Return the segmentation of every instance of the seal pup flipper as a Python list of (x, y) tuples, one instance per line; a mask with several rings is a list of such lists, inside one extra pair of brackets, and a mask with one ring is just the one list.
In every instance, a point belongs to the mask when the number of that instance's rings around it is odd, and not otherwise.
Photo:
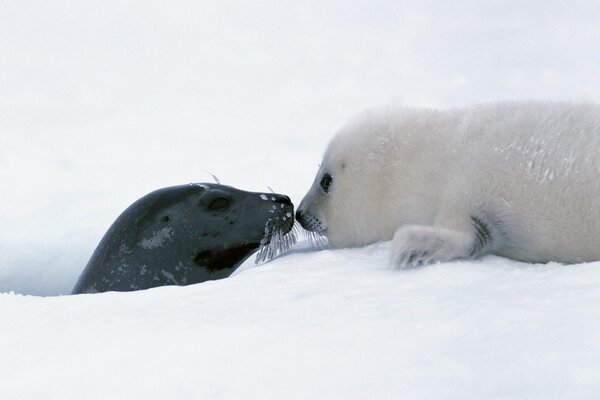
[(489, 227), (480, 218), (470, 217), (472, 230), (464, 231), (437, 227), (413, 225), (403, 226), (397, 230), (392, 240), (391, 263), (395, 268), (411, 268), (441, 262), (445, 262), (457, 259), (471, 259), (489, 253), (492, 247), (492, 240)]

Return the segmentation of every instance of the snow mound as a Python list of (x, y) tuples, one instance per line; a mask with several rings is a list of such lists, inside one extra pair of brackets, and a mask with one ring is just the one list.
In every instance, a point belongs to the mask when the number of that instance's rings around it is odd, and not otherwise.
[(11, 294), (0, 294), (0, 318), (11, 323), (3, 324), (0, 348), (2, 356), (0, 398), (138, 398), (269, 399), (498, 398), (544, 399), (591, 398), (600, 392), (600, 263), (576, 265), (527, 265), (497, 257), (443, 264), (407, 271), (392, 271), (386, 264), (389, 242), (363, 248), (316, 252), (296, 251), (259, 267), (248, 267), (227, 279), (183, 287), (163, 287), (145, 291), (41, 298)]

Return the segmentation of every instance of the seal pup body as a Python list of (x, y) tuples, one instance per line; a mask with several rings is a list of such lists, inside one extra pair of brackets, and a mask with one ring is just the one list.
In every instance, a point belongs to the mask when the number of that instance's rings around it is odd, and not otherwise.
[(280, 236), (290, 231), (293, 224), (293, 206), (288, 197), (283, 195), (246, 192), (224, 185), (204, 183), (175, 186), (157, 190), (136, 201), (121, 214), (109, 229), (94, 252), (73, 290), (73, 294), (112, 291), (132, 291), (167, 285), (185, 285), (227, 277), (258, 248), (270, 241), (273, 235)]
[(474, 258), (491, 253), (522, 261), (575, 263), (600, 259), (600, 108), (590, 104), (534, 103), (505, 103), (442, 111), (410, 109), (388, 110), (368, 113), (345, 127), (331, 141), (313, 184), (298, 208), (296, 217), (305, 229), (323, 233), (332, 247), (358, 246), (384, 240), (392, 240), (391, 262), (398, 267), (410, 267), (462, 258)]

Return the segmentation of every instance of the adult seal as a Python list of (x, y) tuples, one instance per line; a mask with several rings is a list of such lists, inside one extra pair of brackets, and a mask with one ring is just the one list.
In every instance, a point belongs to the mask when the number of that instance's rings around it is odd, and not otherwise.
[(237, 267), (260, 247), (267, 248), (275, 238), (280, 239), (291, 230), (294, 221), (292, 204), (287, 196), (277, 194), (253, 193), (218, 184), (201, 183), (169, 187), (154, 191), (135, 202), (120, 215), (105, 234), (78, 280), (73, 290), (73, 294), (113, 291), (132, 291), (167, 285), (185, 285), (224, 278), (232, 274)]
[(325, 235), (332, 247), (360, 246), (378, 241), (392, 240), (391, 263), (397, 267), (411, 267), (457, 259), (475, 258), (490, 253), (526, 262), (548, 262), (575, 263), (600, 260), (600, 107), (588, 104), (542, 103), (531, 102), (494, 104), (442, 111), (419, 109), (385, 110), (367, 113), (343, 128), (330, 142), (314, 182), (298, 208), (296, 218), (305, 229)]

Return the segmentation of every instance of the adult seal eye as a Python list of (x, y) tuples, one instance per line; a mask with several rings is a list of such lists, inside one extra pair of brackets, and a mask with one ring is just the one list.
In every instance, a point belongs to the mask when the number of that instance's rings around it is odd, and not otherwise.
[(213, 211), (223, 211), (229, 208), (230, 204), (230, 202), (228, 199), (224, 198), (221, 197), (214, 200), (209, 204), (208, 208)]
[(326, 173), (322, 178), (320, 182), (320, 185), (323, 190), (325, 193), (329, 193), (331, 184), (332, 184), (333, 180), (332, 176), (330, 174)]

